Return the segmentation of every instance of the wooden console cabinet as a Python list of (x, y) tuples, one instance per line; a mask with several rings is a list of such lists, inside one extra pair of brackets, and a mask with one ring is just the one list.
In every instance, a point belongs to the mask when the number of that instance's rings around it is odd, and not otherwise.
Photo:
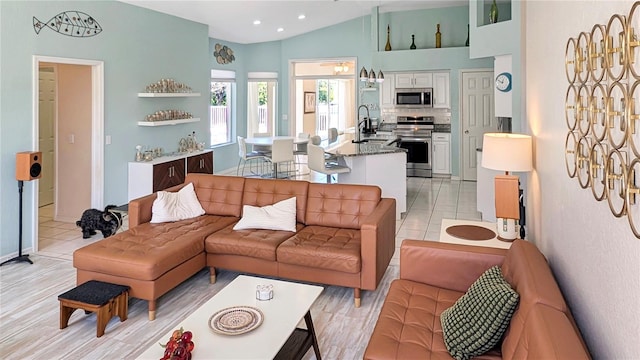
[(208, 152), (203, 154), (195, 155), (191, 156), (187, 158), (187, 173), (202, 173), (213, 174), (213, 152)]
[(187, 173), (204, 173), (213, 174), (213, 154), (212, 150), (206, 150), (197, 152), (184, 154), (173, 156), (165, 156), (146, 162), (129, 162), (128, 167), (128, 201), (133, 199), (148, 195), (154, 192), (163, 190), (176, 185), (182, 184)]

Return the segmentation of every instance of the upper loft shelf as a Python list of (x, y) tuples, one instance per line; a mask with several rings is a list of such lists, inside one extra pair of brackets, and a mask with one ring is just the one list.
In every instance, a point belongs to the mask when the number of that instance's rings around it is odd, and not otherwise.
[(202, 95), (199, 93), (138, 93), (138, 97), (144, 97), (148, 98), (157, 97), (161, 97), (165, 98), (172, 97), (198, 97)]

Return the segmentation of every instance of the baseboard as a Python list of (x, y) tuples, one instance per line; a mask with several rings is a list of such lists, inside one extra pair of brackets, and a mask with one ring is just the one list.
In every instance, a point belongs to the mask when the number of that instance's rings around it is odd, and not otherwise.
[[(0, 263), (18, 256), (18, 252), (16, 251), (7, 255), (1, 256), (0, 259)], [(32, 247), (28, 247), (30, 248), (23, 249), (22, 255), (32, 254), (34, 252), (33, 251)], [(4, 265), (2, 266), (4, 267), (10, 265), (8, 264)]]

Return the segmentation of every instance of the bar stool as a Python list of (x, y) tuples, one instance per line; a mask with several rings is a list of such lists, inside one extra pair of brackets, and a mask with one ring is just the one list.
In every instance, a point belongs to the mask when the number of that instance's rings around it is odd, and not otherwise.
[(310, 144), (308, 146), (308, 163), (309, 169), (316, 172), (321, 173), (326, 175), (326, 182), (331, 184), (332, 180), (332, 175), (342, 173), (347, 173), (351, 170), (349, 167), (332, 163), (327, 163), (325, 160), (325, 153), (322, 147)]

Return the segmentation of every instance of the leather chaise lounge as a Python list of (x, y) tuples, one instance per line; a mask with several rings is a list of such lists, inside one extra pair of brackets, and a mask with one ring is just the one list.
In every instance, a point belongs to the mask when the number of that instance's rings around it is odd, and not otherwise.
[[(129, 202), (129, 230), (96, 242), (74, 251), (73, 263), (77, 270), (77, 285), (90, 280), (97, 280), (131, 286), (130, 296), (148, 301), (150, 321), (155, 319), (157, 299), (205, 267), (210, 267), (211, 283), (215, 282), (216, 269), (225, 269), (254, 274), (354, 288), (354, 306), (360, 307), (361, 290), (375, 290), (384, 274), (395, 250), (395, 199), (381, 197), (380, 187), (364, 185), (322, 184), (293, 180), (258, 179), (201, 174), (188, 174), (184, 184), (167, 190), (173, 192), (192, 182), (198, 199), (206, 215), (174, 222), (150, 223), (156, 193)], [(233, 230), (233, 226), (241, 219), (243, 205), (263, 207), (296, 196), (296, 232), (263, 229)]]

